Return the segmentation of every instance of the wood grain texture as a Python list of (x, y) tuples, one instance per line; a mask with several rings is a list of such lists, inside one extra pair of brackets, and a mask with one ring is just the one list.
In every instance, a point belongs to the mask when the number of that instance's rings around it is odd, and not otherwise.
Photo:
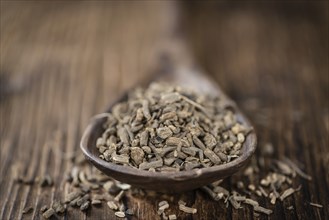
[[(60, 1), (1, 1), (1, 32), (0, 115), (1, 119), (0, 136), (0, 219), (40, 219), (39, 209), (43, 205), (62, 199), (67, 188), (63, 173), (73, 166), (70, 160), (65, 159), (66, 154), (79, 151), (79, 143), (83, 130), (93, 115), (103, 111), (107, 105), (125, 90), (148, 76), (158, 59), (162, 41), (170, 24), (170, 6), (165, 2), (126, 2), (98, 1), (94, 2)], [(184, 30), (190, 46), (201, 67), (214, 77), (228, 95), (234, 99), (254, 124), (259, 141), (256, 157), (260, 156), (263, 144), (269, 142), (275, 145), (275, 158), (288, 157), (295, 161), (314, 179), (310, 182), (296, 178), (296, 185), (302, 184), (302, 190), (282, 203), (272, 206), (264, 200), (260, 203), (275, 210), (270, 219), (329, 219), (329, 156), (328, 49), (328, 5), (327, 1), (280, 3), (261, 3), (231, 4), (224, 2), (195, 3), (183, 5), (185, 9), (182, 17)], [(198, 214), (191, 216), (179, 212), (177, 206), (170, 209), (182, 219), (256, 219), (250, 206), (237, 210), (226, 208), (224, 204), (212, 201), (199, 190), (183, 194), (189, 204), (198, 208)], [(156, 213), (158, 198), (141, 198), (128, 195), (124, 202), (137, 210), (136, 219), (159, 219)], [(15, 184), (13, 172), (17, 169), (26, 176), (32, 178), (49, 173), (55, 178), (55, 187), (48, 188)], [(114, 219), (114, 213), (106, 207), (91, 209), (85, 214), (76, 209), (69, 212), (62, 219)], [(224, 185), (228, 188), (234, 179), (239, 178), (239, 174), (224, 181)], [(322, 209), (311, 207), (308, 202), (315, 202), (324, 205)], [(23, 215), (21, 210), (30, 206), (34, 208), (33, 212)], [(292, 204), (294, 210), (285, 209)], [(180, 195), (174, 196), (176, 202)], [(262, 215), (260, 219), (268, 218)]]

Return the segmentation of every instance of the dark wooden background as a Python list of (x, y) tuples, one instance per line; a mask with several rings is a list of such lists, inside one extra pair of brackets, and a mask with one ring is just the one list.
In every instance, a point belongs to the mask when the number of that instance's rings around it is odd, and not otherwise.
[[(0, 110), (1, 116), (0, 139), (1, 143), (0, 180), (0, 219), (39, 219), (38, 209), (45, 204), (50, 204), (52, 200), (62, 198), (65, 185), (64, 172), (72, 167), (72, 163), (61, 156), (64, 152), (69, 153), (79, 151), (79, 140), (91, 116), (101, 112), (122, 92), (151, 74), (151, 70), (157, 65), (162, 40), (166, 37), (174, 15), (172, 5), (165, 2), (130, 2), (98, 1), (94, 2), (62, 1), (1, 1), (1, 39)], [(328, 12), (328, 1), (254, 2), (214, 2), (184, 4), (181, 16), (182, 29), (197, 63), (216, 79), (226, 93), (233, 98), (252, 121), (257, 131), (259, 142), (256, 157), (260, 155), (265, 142), (274, 144), (274, 158), (288, 157), (299, 164), (313, 178), (312, 182), (297, 178), (297, 185), (302, 184), (302, 190), (283, 202), (274, 206), (263, 200), (261, 204), (274, 210), (271, 219), (329, 219), (329, 133)], [(180, 215), (180, 218), (207, 219), (256, 219), (250, 207), (239, 210), (225, 208), (224, 204), (212, 201), (198, 191), (186, 193), (190, 203), (199, 209), (197, 215)], [(27, 177), (35, 177), (49, 172), (55, 178), (55, 187), (45, 188), (16, 184), (13, 177), (13, 170), (18, 170)], [(140, 199), (128, 197), (125, 202), (138, 209), (137, 219), (156, 219), (156, 198)], [(69, 212), (63, 219), (114, 219), (114, 213), (106, 206), (94, 208), (85, 215), (78, 210)], [(22, 210), (29, 206), (35, 207), (35, 212), (23, 215)], [(322, 203), (323, 208), (313, 208), (308, 202)], [(293, 210), (285, 209), (292, 204)], [(231, 178), (225, 181), (228, 186)], [(268, 218), (261, 215), (260, 219)]]

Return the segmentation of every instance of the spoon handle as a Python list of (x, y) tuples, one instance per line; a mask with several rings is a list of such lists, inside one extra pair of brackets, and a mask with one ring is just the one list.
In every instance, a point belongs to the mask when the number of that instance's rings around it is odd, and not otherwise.
[(215, 81), (202, 71), (196, 64), (195, 60), (187, 44), (186, 38), (185, 38), (182, 26), (181, 11), (182, 10), (181, 5), (177, 2), (173, 1), (168, 3), (168, 7), (166, 8), (167, 24), (162, 26), (164, 36), (159, 51), (159, 62), (155, 77), (150, 81), (160, 81), (169, 83), (175, 85), (183, 86), (192, 89), (201, 93), (205, 93), (213, 95), (222, 95), (224, 94)]
[(202, 71), (199, 66), (197, 66), (188, 48), (184, 39), (179, 35), (175, 35), (167, 41), (170, 42), (163, 47), (165, 48), (162, 52), (159, 61), (159, 65), (156, 76), (152, 81), (159, 81), (181, 86), (192, 89), (201, 93), (204, 93), (212, 95), (225, 95), (222, 91), (217, 83), (207, 74)]

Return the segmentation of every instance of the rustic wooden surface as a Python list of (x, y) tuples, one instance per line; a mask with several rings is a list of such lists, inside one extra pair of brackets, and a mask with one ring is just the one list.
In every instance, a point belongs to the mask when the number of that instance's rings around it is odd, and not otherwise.
[[(159, 55), (159, 44), (166, 35), (171, 15), (167, 20), (170, 9), (165, 2), (126, 2), (122, 3), (101, 1), (93, 2), (60, 1), (48, 2), (16, 1), (1, 1), (1, 50), (0, 101), (1, 123), (0, 139), (1, 143), (0, 178), (0, 219), (40, 219), (39, 208), (45, 204), (49, 204), (55, 199), (62, 199), (65, 185), (64, 172), (72, 167), (72, 163), (62, 155), (79, 151), (80, 137), (91, 116), (101, 112), (122, 92), (150, 74), (150, 70), (155, 66)], [(200, 66), (215, 78), (227, 94), (233, 98), (254, 124), (259, 138), (259, 145), (255, 158), (260, 157), (264, 143), (272, 143), (275, 148), (274, 157), (279, 158), (285, 156), (296, 162), (314, 179), (310, 182), (297, 177), (294, 184), (303, 186), (301, 191), (274, 206), (261, 199), (261, 204), (274, 210), (271, 219), (329, 219), (329, 158), (328, 49), (328, 1), (317, 1), (313, 3), (296, 1), (289, 3), (265, 3), (229, 4), (225, 2), (213, 2), (200, 5), (196, 3), (186, 5), (182, 18), (184, 30), (193, 53)], [(239, 210), (228, 208), (221, 202), (212, 201), (200, 191), (184, 193), (189, 204), (198, 208), (198, 213), (192, 216), (180, 213), (176, 207), (171, 210), (183, 219), (255, 219), (251, 207), (245, 207)], [(158, 198), (139, 198), (128, 196), (124, 202), (137, 210), (137, 219), (158, 219), (156, 212)], [(49, 172), (55, 178), (55, 186), (48, 188), (17, 184), (13, 177), (13, 170), (17, 170), (27, 177), (33, 178)], [(114, 219), (114, 214), (107, 206), (90, 210), (85, 214), (76, 209), (64, 214), (63, 219)], [(30, 205), (35, 209), (32, 213), (22, 214), (22, 210)], [(323, 208), (311, 207), (308, 202), (323, 204)], [(224, 184), (229, 187), (231, 180), (235, 177), (225, 180)], [(293, 210), (285, 209), (292, 204)], [(268, 218), (261, 214), (260, 219)]]

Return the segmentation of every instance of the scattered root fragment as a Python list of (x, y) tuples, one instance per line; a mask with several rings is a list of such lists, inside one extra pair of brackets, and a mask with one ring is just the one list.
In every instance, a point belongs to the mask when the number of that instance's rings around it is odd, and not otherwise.
[(269, 195), (270, 200), (271, 198), (270, 203), (274, 205), (276, 202), (277, 198), (273, 192), (272, 191)]
[(119, 202), (122, 198), (123, 197), (125, 192), (122, 190), (122, 192), (121, 190), (117, 196), (116, 194), (116, 198), (115, 196), (114, 200), (115, 201)]
[[(270, 203), (274, 205), (279, 200), (281, 202), (301, 189), (301, 184), (298, 188), (293, 188), (293, 179), (296, 173), (303, 178), (310, 180), (309, 176), (299, 169), (297, 166), (287, 159), (283, 162), (274, 159), (270, 161), (275, 170), (267, 173), (265, 177), (259, 178), (258, 175), (259, 169), (255, 163), (245, 169), (243, 175), (247, 177), (249, 181), (246, 183), (240, 180), (233, 184), (242, 195), (233, 190), (234, 191), (229, 191), (219, 185), (220, 183), (213, 184), (203, 187), (200, 189), (210, 196), (215, 201), (221, 200), (228, 205), (232, 205), (233, 208), (237, 209), (242, 208), (242, 203), (253, 206), (255, 216), (259, 213), (268, 215), (272, 214), (273, 211), (259, 205), (258, 201), (251, 199), (257, 196), (269, 199)], [(315, 203), (310, 203), (312, 206), (320, 208), (323, 206)], [(255, 181), (256, 177), (258, 177), (260, 181)], [(247, 185), (248, 190), (246, 190), (245, 185)], [(288, 207), (288, 209), (292, 209), (294, 207)]]
[(288, 208), (287, 206), (287, 210), (293, 210), (295, 208), (293, 206), (289, 206)]
[(90, 202), (89, 201), (85, 201), (85, 202), (81, 204), (80, 209), (81, 210), (83, 211), (88, 209), (90, 205)]
[(49, 208), (49, 209), (45, 211), (42, 215), (45, 219), (49, 219), (51, 217), (55, 214), (55, 210), (53, 208)]
[(178, 203), (178, 205), (186, 205), (186, 202), (182, 200), (179, 200)]
[(169, 207), (169, 203), (166, 201), (162, 201), (157, 205), (159, 206), (158, 210), (162, 212), (166, 209), (170, 208)]
[(92, 205), (99, 205), (103, 202), (101, 200), (93, 199), (91, 202)]
[(47, 211), (48, 207), (45, 205), (41, 207), (40, 212), (43, 213), (46, 211)]
[(120, 218), (124, 218), (125, 217), (125, 213), (121, 211), (117, 211), (116, 213), (115, 211), (115, 216), (119, 217)]
[(259, 189), (261, 193), (264, 197), (268, 197), (268, 194), (263, 187), (259, 186)]
[(286, 162), (286, 164), (287, 164), (301, 177), (310, 181), (312, 180), (312, 177), (304, 172), (294, 163), (289, 159), (288, 158), (284, 158), (284, 162)]
[(280, 172), (285, 175), (291, 175), (295, 176), (295, 173), (293, 169), (291, 169), (291, 167), (285, 163), (281, 161), (277, 160), (275, 161), (276, 163), (276, 165)]
[(230, 196), (228, 199), (230, 203), (235, 209), (239, 209), (241, 206), (239, 202), (237, 201), (236, 200), (234, 196)]
[(208, 187), (207, 186), (203, 186), (202, 188), (201, 186), (201, 190), (208, 194), (213, 200), (218, 201), (219, 201), (221, 197), (219, 197), (221, 196), (217, 194), (219, 193), (216, 193)]
[(250, 199), (247, 199), (243, 202), (246, 204), (252, 205), (254, 207), (259, 206), (258, 202), (254, 200)]
[[(222, 180), (218, 181), (207, 186), (204, 186), (200, 189), (207, 194), (211, 198), (216, 201), (223, 202), (228, 206), (230, 205), (236, 209), (252, 206), (255, 216), (262, 214), (271, 215), (273, 211), (260, 205), (257, 201), (257, 195), (268, 201), (275, 206), (276, 202), (281, 202), (298, 191), (301, 186), (293, 189), (294, 177), (294, 173), (303, 178), (310, 180), (311, 178), (290, 161), (286, 159), (281, 163), (273, 160), (274, 168), (268, 173), (259, 172), (259, 168), (254, 164), (251, 165), (242, 172), (246, 179), (241, 179), (236, 182), (232, 181), (232, 190), (228, 190), (221, 186)], [(92, 205), (99, 205), (103, 203), (113, 210), (116, 217), (121, 218), (134, 214), (133, 210), (124, 206), (122, 199), (127, 193), (133, 195), (135, 190), (139, 196), (150, 196), (155, 197), (159, 195), (157, 192), (132, 188), (129, 184), (121, 183), (110, 178), (93, 168), (80, 161), (79, 165), (73, 166), (72, 170), (68, 173), (67, 179), (69, 188), (64, 196), (64, 201), (55, 201), (49, 206), (43, 205), (39, 213), (46, 219), (60, 215), (66, 211), (69, 211), (68, 206), (85, 211)], [(161, 199), (157, 206), (159, 216), (163, 219), (176, 220), (177, 216), (170, 212), (174, 199), (167, 195), (162, 195)], [(193, 214), (197, 213), (197, 209), (192, 207), (188, 207), (185, 201), (179, 199), (178, 204), (179, 210), (189, 214)], [(202, 147), (212, 146), (214, 141), (209, 137), (206, 143), (199, 143), (195, 137), (195, 141)], [(168, 143), (178, 147), (183, 141), (172, 137)], [(323, 205), (311, 202), (309, 202), (310, 206), (317, 208), (323, 208)], [(33, 208), (26, 208), (21, 212), (24, 214), (31, 212)], [(46, 175), (43, 181), (49, 186), (49, 179)], [(41, 180), (33, 180), (32, 178), (31, 183), (37, 183), (41, 184)], [(293, 210), (294, 206), (288, 206), (286, 210)], [(213, 163), (216, 158), (211, 161), (208, 157), (208, 162)], [(194, 138), (191, 136), (191, 144)], [(161, 162), (166, 163), (165, 159)]]
[(280, 197), (281, 202), (282, 201), (286, 198), (294, 193), (296, 191), (292, 188), (288, 188), (288, 189), (284, 191)]
[(57, 201), (55, 201), (52, 206), (52, 207), (55, 211), (57, 213), (63, 213), (65, 212), (66, 208), (61, 202)]
[(108, 201), (107, 204), (110, 209), (114, 210), (118, 210), (118, 208), (117, 204), (113, 201)]
[(258, 206), (254, 206), (254, 211), (266, 214), (267, 215), (273, 214), (272, 213), (273, 211), (269, 209), (263, 208), (265, 207)]
[(295, 189), (291, 188), (289, 188), (283, 192), (281, 196), (280, 195), (280, 200), (282, 201), (289, 196), (298, 191), (302, 188), (301, 187), (300, 185), (299, 187)]
[(181, 204), (179, 206), (179, 210), (180, 210), (186, 213), (193, 214), (197, 213), (197, 209), (195, 208), (185, 206), (187, 205)]
[(177, 218), (178, 217), (174, 214), (170, 215), (168, 217), (169, 220), (176, 220)]
[(68, 194), (67, 195), (65, 199), (65, 203), (67, 203), (71, 202), (79, 197), (82, 193), (81, 191), (75, 191), (73, 192), (72, 192)]
[(317, 208), (323, 208), (323, 205), (315, 203), (309, 202), (310, 205)]

